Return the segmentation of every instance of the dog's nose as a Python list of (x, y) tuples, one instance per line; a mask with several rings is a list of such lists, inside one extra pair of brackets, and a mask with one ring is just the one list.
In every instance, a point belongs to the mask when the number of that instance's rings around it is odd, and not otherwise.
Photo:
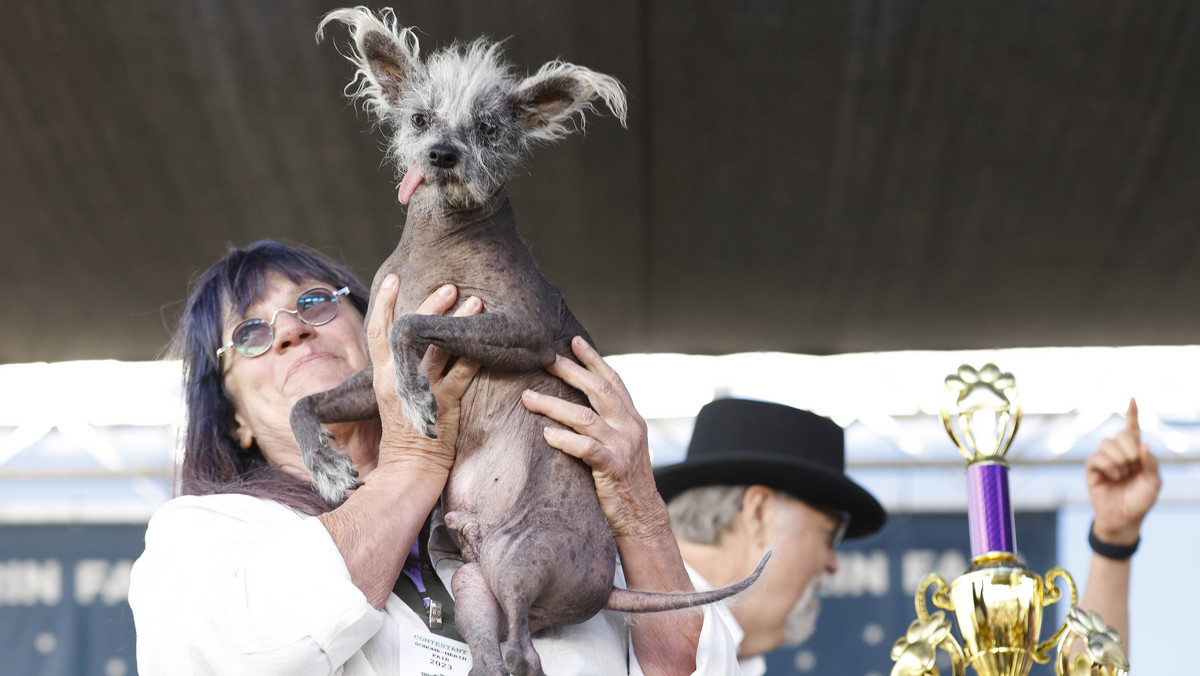
[(437, 145), (429, 149), (429, 160), (433, 166), (447, 169), (452, 168), (456, 165), (458, 158), (458, 154), (455, 149), (447, 145)]

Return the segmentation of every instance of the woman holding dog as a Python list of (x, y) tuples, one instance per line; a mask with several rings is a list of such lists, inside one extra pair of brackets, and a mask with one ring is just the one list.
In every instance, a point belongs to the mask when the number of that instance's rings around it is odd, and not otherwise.
[[(129, 597), (137, 629), (140, 674), (466, 674), (467, 652), (453, 630), (453, 603), (445, 590), (457, 554), (433, 512), (454, 459), (459, 401), (479, 366), (431, 347), (422, 365), (439, 404), (438, 437), (432, 440), (414, 429), (403, 414), (328, 426), (338, 448), (352, 456), (363, 484), (340, 505), (327, 505), (315, 493), (289, 425), (290, 408), (300, 397), (334, 387), (372, 362), (380, 411), (399, 411), (387, 334), (399, 285), (394, 275), (384, 282), (369, 322), (364, 322), (369, 291), (349, 270), (306, 248), (265, 241), (231, 251), (196, 280), (172, 346), (184, 363), (186, 416), (180, 493), (150, 520), (145, 553), (134, 566)], [(658, 591), (692, 590), (650, 468), (644, 424), (619, 379), (592, 348), (577, 338), (572, 347), (582, 365), (563, 358), (548, 370), (588, 395), (594, 410), (528, 391), (522, 403), (570, 428), (547, 431), (547, 442), (589, 464), (622, 559), (625, 586)], [(550, 630), (534, 641), (545, 669), (550, 674), (737, 673), (735, 647), (715, 614), (727, 611), (711, 607), (700, 613), (660, 613), (640, 617), (635, 624), (603, 613), (582, 624)], [(443, 314), (456, 304), (456, 289), (448, 284), (427, 299), (418, 312)], [(478, 298), (461, 303), (457, 315), (482, 312)]]

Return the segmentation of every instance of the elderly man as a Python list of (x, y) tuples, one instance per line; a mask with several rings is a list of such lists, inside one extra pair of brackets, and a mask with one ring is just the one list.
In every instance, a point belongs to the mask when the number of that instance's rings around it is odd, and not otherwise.
[(796, 646), (812, 634), (820, 604), (814, 592), (820, 575), (837, 571), (836, 547), (843, 537), (860, 537), (879, 531), (887, 517), (878, 501), (844, 474), (844, 437), (842, 429), (829, 419), (781, 404), (725, 398), (705, 405), (699, 412), (685, 461), (656, 469), (655, 476), (660, 493), (667, 502), (676, 539), (695, 585), (719, 586), (747, 577), (770, 547), (776, 546), (774, 557), (760, 581), (730, 606), (738, 627), (732, 627), (744, 676), (758, 676), (766, 671), (762, 655), (781, 646)]

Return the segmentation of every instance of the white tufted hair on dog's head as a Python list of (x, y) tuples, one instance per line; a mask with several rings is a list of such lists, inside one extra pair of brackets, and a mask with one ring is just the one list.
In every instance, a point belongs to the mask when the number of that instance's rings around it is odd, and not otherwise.
[[(529, 77), (519, 78), (502, 55), (501, 43), (481, 38), (469, 43), (454, 43), (421, 59), (419, 42), (412, 30), (400, 26), (392, 10), (385, 9), (377, 16), (365, 7), (335, 10), (324, 17), (317, 32), (320, 41), (329, 22), (340, 21), (348, 27), (353, 41), (347, 57), (358, 69), (346, 90), (348, 96), (362, 102), (377, 122), (390, 129), (388, 154), (400, 173), (421, 170), (426, 197), (421, 202), (422, 208), (460, 208), (485, 204), (505, 185), (513, 169), (537, 144), (554, 142), (585, 126), (585, 114), (597, 112), (593, 102), (599, 98), (624, 126), (627, 104), (623, 86), (614, 78), (568, 62), (550, 61)], [(431, 149), (452, 148), (457, 160), (453, 168), (429, 164)]]

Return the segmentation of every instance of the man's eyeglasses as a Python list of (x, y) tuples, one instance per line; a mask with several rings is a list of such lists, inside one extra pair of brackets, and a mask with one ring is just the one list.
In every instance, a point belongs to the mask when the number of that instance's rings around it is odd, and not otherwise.
[(830, 550), (836, 550), (845, 537), (851, 522), (851, 514), (843, 511), (835, 511), (830, 514), (839, 519), (838, 524), (830, 534), (829, 545)]
[(273, 344), (274, 334), (273, 326), (280, 312), (290, 313), (306, 324), (314, 326), (324, 325), (333, 320), (338, 313), (338, 296), (349, 293), (348, 287), (344, 287), (335, 292), (318, 286), (305, 292), (298, 298), (295, 310), (282, 307), (276, 309), (272, 315), (270, 321), (258, 318), (247, 319), (236, 326), (232, 334), (231, 342), (215, 351), (218, 358), (225, 352), (232, 348), (245, 357), (255, 358), (266, 352)]

